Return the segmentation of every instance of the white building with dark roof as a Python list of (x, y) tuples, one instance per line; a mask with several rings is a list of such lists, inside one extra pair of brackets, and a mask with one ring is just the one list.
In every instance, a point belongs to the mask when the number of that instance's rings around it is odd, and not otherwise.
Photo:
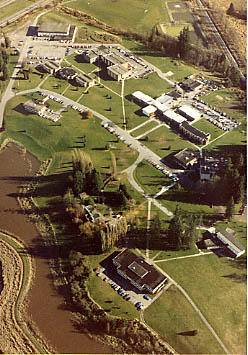
[(219, 228), (216, 228), (212, 227), (207, 230), (207, 233), (212, 241), (215, 243), (215, 246), (209, 247), (209, 249), (219, 248), (225, 249), (229, 252), (232, 257), (236, 258), (240, 256), (245, 253), (245, 248), (242, 244), (238, 242), (234, 235), (236, 233), (231, 233), (231, 232), (227, 230), (223, 230)]
[(45, 21), (47, 22), (42, 22), (38, 28), (38, 33), (37, 31), (38, 37), (45, 37), (64, 36), (69, 36), (70, 28), (70, 24), (58, 22), (53, 22)]
[(185, 118), (178, 114), (173, 111), (173, 110), (170, 109), (166, 111), (163, 114), (163, 115), (170, 123), (178, 126), (182, 123), (186, 121), (186, 118)]
[(148, 117), (150, 117), (154, 116), (157, 110), (157, 108), (156, 107), (152, 105), (149, 105), (147, 106), (142, 109), (142, 113)]
[(122, 277), (130, 281), (135, 287), (141, 291), (150, 293), (154, 294), (160, 290), (166, 282), (167, 278), (152, 265), (148, 264), (143, 258), (135, 254), (128, 249), (121, 249), (118, 253), (113, 259), (113, 263), (116, 268), (118, 274)]

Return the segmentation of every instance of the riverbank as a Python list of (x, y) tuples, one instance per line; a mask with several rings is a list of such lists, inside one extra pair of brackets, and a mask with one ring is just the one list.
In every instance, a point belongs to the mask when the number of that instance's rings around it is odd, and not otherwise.
[(54, 288), (48, 262), (51, 255), (51, 250), (45, 246), (39, 233), (33, 223), (31, 223), (17, 202), (18, 193), (19, 188), (32, 180), (35, 173), (38, 169), (40, 165), (39, 161), (22, 147), (9, 141), (0, 152), (1, 166), (0, 179), (1, 183), (0, 200), (0, 228), (18, 236), (20, 240), (24, 243), (29, 253), (34, 260), (36, 273), (28, 296), (29, 300), (27, 310), (28, 315), (37, 326), (42, 335), (46, 338), (52, 348), (56, 348), (55, 352), (66, 353), (87, 353), (91, 354), (104, 353), (111, 353), (111, 349), (91, 339), (86, 335), (75, 330), (73, 326), (73, 316), (70, 311), (66, 310), (64, 305), (64, 301)]

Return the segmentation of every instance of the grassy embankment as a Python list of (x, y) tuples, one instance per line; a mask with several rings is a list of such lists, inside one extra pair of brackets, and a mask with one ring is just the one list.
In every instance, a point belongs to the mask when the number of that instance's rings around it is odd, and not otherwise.
[(18, 2), (15, 1), (3, 7), (1, 7), (0, 20), (4, 20), (25, 8), (33, 4), (36, 1), (23, 0)]

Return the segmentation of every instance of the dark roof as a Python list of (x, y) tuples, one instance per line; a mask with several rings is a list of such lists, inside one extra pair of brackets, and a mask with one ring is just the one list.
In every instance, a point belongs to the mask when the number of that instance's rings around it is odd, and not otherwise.
[(222, 235), (231, 243), (237, 248), (241, 251), (245, 250), (245, 248), (242, 244), (238, 242), (236, 238), (230, 233), (226, 231), (219, 228), (216, 228), (216, 232), (218, 236), (218, 233)]
[(177, 90), (176, 90), (174, 90), (166, 94), (167, 95), (172, 97), (176, 99), (182, 96), (181, 95)]
[(191, 149), (186, 148), (174, 155), (174, 159), (175, 158), (181, 163), (186, 166), (191, 162), (197, 158), (196, 153)]
[(188, 122), (184, 121), (181, 125), (182, 126), (188, 131), (194, 135), (200, 137), (198, 138), (207, 139), (209, 135), (210, 134), (207, 134), (190, 125)]
[(73, 69), (69, 67), (65, 67), (63, 68), (62, 68), (57, 71), (57, 75), (61, 76), (62, 78), (67, 77), (65, 78), (72, 76), (76, 74), (76, 71)]
[(117, 268), (131, 280), (132, 280), (142, 288), (146, 286), (153, 290), (164, 281), (167, 279), (163, 274), (156, 270), (154, 266), (147, 263), (142, 257), (138, 256), (129, 250), (128, 249), (124, 249), (119, 252), (119, 254), (112, 260), (118, 264)]
[(201, 82), (195, 80), (189, 79), (188, 79), (184, 81), (181, 86), (183, 89), (194, 90), (201, 85)]

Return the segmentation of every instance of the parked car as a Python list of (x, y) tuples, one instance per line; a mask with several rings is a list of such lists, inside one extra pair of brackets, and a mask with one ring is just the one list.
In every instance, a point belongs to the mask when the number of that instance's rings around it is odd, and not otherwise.
[(148, 300), (148, 301), (152, 299), (147, 295), (142, 296), (144, 297), (144, 299)]

